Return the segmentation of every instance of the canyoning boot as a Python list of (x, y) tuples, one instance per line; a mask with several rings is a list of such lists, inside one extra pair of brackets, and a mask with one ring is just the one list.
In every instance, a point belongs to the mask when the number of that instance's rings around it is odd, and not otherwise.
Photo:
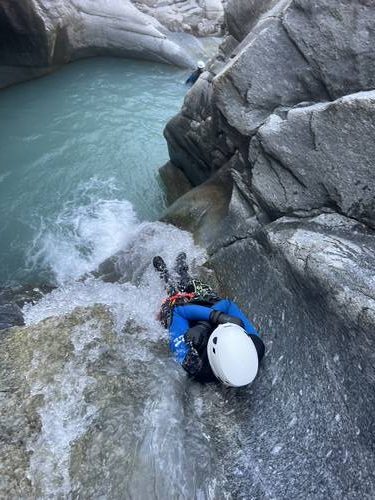
[(161, 256), (155, 256), (153, 259), (153, 266), (157, 272), (158, 271), (159, 273), (163, 273), (167, 272), (167, 268), (166, 264), (164, 260)]
[(164, 260), (161, 256), (155, 256), (153, 259), (153, 266), (155, 269), (159, 274), (161, 279), (165, 282), (168, 295), (172, 295), (177, 292), (176, 291), (176, 286), (173, 282), (166, 264)]
[(185, 252), (180, 252), (177, 256), (175, 262), (175, 269), (178, 274), (180, 274), (180, 272), (187, 272), (188, 270), (188, 265), (186, 260), (187, 258), (187, 256)]

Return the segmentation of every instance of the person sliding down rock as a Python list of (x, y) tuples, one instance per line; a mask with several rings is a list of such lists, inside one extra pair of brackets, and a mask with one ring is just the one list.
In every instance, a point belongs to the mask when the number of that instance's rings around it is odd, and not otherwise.
[(168, 296), (162, 303), (159, 319), (165, 327), (169, 329), (170, 347), (177, 360), (190, 376), (202, 382), (218, 380), (227, 386), (240, 387), (251, 383), (257, 375), (259, 364), (263, 357), (265, 349), (264, 344), (254, 326), (236, 304), (229, 300), (221, 298), (206, 284), (190, 276), (185, 253), (181, 252), (176, 259), (175, 270), (178, 276), (178, 282), (174, 281), (162, 257), (156, 256), (153, 260), (153, 266), (165, 283)]
[(205, 63), (202, 61), (198, 61), (197, 63), (197, 67), (188, 78), (185, 83), (187, 85), (193, 85), (198, 79), (200, 75), (204, 72), (205, 68)]

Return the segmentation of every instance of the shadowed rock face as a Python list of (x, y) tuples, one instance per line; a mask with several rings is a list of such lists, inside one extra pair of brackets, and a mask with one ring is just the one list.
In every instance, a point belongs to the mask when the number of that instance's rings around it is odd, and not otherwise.
[[(373, 431), (375, 333), (375, 223), (374, 200), (375, 129), (373, 125), (374, 79), (375, 6), (371, 1), (300, 1), (248, 2), (233, 0), (227, 6), (229, 33), (216, 60), (187, 95), (181, 112), (168, 124), (165, 132), (172, 162), (196, 187), (169, 207), (165, 218), (194, 232), (195, 238), (207, 247), (211, 264), (227, 294), (239, 302), (259, 326), (267, 348), (263, 370), (254, 387), (251, 411), (245, 409), (242, 422), (243, 438), (251, 450), (251, 466), (243, 465), (243, 477), (252, 477), (252, 487), (237, 477), (232, 486), (237, 497), (272, 498), (373, 498), (375, 491)], [(207, 189), (225, 171), (227, 175), (222, 181), (223, 195), (219, 204)], [(190, 205), (201, 189), (205, 196), (204, 210)], [(178, 220), (182, 205), (188, 217)]]
[(195, 66), (198, 55), (204, 53), (202, 46), (191, 36), (180, 34), (178, 38), (154, 18), (140, 11), (128, 0), (97, 1), (81, 0), (26, 0), (21, 3), (5, 0), (0, 4), (0, 87), (6, 86), (12, 83), (44, 74), (62, 64), (81, 57), (104, 55), (136, 58), (164, 62), (190, 68)]

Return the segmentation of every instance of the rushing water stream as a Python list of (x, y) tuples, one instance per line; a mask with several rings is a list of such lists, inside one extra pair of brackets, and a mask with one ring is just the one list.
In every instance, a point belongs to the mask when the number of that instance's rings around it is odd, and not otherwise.
[[(131, 499), (178, 498), (228, 498), (222, 454), (228, 452), (234, 434), (239, 432), (228, 404), (226, 390), (218, 386), (205, 387), (191, 382), (170, 356), (166, 332), (155, 318), (165, 291), (151, 266), (152, 256), (162, 254), (170, 266), (179, 251), (187, 251), (191, 266), (201, 265), (205, 259), (204, 251), (195, 246), (189, 234), (155, 220), (163, 207), (163, 196), (157, 177), (157, 169), (168, 157), (161, 129), (179, 107), (186, 89), (183, 84), (185, 73), (166, 66), (129, 61), (96, 59), (72, 64), (54, 75), (6, 90), (0, 94), (1, 157), (0, 162), (0, 247), (1, 259), (0, 284), (13, 284), (44, 280), (54, 281), (59, 286), (35, 304), (26, 304), (23, 311), (28, 330), (7, 337), (11, 366), (6, 372), (17, 379), (7, 383), (17, 388), (6, 401), (12, 421), (28, 423), (17, 427), (23, 445), (8, 448), (10, 491), (20, 497), (45, 498), (127, 498)], [(96, 269), (102, 261), (119, 251), (120, 282), (109, 283), (85, 274)]]

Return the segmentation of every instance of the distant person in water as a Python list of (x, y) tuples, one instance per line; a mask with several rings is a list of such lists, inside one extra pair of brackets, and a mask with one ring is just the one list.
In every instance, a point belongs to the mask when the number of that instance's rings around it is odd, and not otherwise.
[(162, 304), (159, 318), (163, 325), (169, 329), (170, 347), (177, 361), (186, 371), (192, 377), (202, 382), (218, 380), (228, 386), (239, 387), (251, 383), (257, 375), (259, 364), (264, 355), (265, 347), (254, 326), (236, 304), (229, 300), (221, 298), (206, 284), (190, 276), (185, 252), (181, 252), (176, 258), (175, 271), (178, 276), (178, 281), (174, 281), (162, 257), (156, 256), (153, 260), (153, 265), (166, 285), (167, 297)]
[(205, 63), (202, 61), (198, 61), (197, 63), (197, 67), (192, 73), (186, 81), (185, 84), (188, 85), (192, 85), (197, 81), (199, 77), (205, 70)]

